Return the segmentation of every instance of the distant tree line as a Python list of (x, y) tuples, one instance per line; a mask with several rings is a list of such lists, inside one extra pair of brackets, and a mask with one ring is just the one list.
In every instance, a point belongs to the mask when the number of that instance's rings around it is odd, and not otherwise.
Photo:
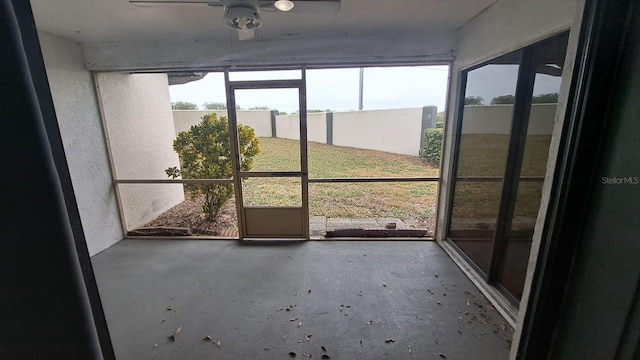
[[(548, 93), (546, 94), (542, 94), (536, 95), (532, 97), (532, 104), (554, 103), (558, 103), (558, 93)], [(515, 104), (515, 95), (502, 95), (492, 98), (490, 102), (491, 105), (506, 104)], [(470, 96), (464, 98), (464, 105), (471, 106), (477, 106), (484, 105), (484, 98), (477, 96)]]
[[(171, 102), (172, 110), (197, 110), (199, 109), (198, 105), (194, 103), (181, 101)], [(201, 107), (204, 110), (227, 110), (227, 104), (220, 102), (204, 102)], [(254, 106), (247, 109), (249, 110), (271, 110), (271, 108), (267, 106)], [(236, 105), (236, 110), (244, 110), (240, 105)]]

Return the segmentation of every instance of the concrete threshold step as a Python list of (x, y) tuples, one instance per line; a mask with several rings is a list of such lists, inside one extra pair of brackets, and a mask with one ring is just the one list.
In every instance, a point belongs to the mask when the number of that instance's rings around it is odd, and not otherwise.
[(370, 229), (355, 228), (351, 229), (345, 229), (327, 230), (324, 238), (343, 237), (426, 237), (429, 232), (425, 229)]

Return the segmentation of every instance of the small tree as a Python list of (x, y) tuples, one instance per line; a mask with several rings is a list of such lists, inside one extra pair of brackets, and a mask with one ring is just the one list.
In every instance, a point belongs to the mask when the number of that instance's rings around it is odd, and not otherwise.
[(514, 95), (502, 95), (500, 96), (494, 97), (491, 101), (492, 106), (493, 105), (502, 104), (513, 104), (515, 103), (515, 99)]
[(557, 93), (546, 93), (548, 94), (543, 94), (537, 95), (532, 97), (532, 103), (536, 104), (543, 103), (557, 103), (558, 101), (559, 94)]
[[(218, 102), (207, 102), (203, 103), (202, 107), (207, 110), (227, 110), (227, 106), (226, 103)], [(236, 104), (236, 110), (240, 110), (241, 108), (240, 106)]]
[(202, 104), (202, 107), (207, 110), (225, 110), (228, 108), (227, 107), (225, 103), (217, 102), (206, 102)]
[(483, 98), (479, 96), (468, 96), (470, 97), (465, 97), (464, 101), (464, 105), (476, 106), (483, 105), (484, 105), (484, 98)]
[[(173, 148), (179, 154), (181, 169), (173, 166), (164, 171), (169, 177), (174, 178), (181, 176), (185, 179), (224, 179), (232, 177), (231, 154), (231, 147), (228, 122), (225, 117), (219, 118), (213, 113), (202, 116), (202, 122), (192, 126), (189, 130), (180, 132), (173, 143)], [(185, 186), (190, 192), (193, 198), (199, 195), (204, 195), (203, 212), (209, 220), (213, 220), (223, 206), (233, 195), (233, 184), (190, 184)], [(238, 128), (241, 168), (245, 172), (251, 169), (254, 156), (259, 153), (259, 142), (252, 127), (239, 124)]]
[(178, 101), (172, 103), (172, 110), (198, 110), (198, 106), (196, 104), (188, 102)]

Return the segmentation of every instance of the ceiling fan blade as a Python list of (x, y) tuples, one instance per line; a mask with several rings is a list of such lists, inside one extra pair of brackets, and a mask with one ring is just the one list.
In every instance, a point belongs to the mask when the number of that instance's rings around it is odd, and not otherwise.
[[(294, 7), (286, 13), (310, 14), (313, 15), (329, 15), (336, 14), (339, 12), (341, 5), (341, 0), (292, 0)], [(271, 0), (260, 0), (260, 10), (282, 12), (276, 9), (274, 5), (275, 1)]]
[(207, 6), (205, 5), (214, 6), (222, 6), (222, 2), (215, 0), (129, 0), (129, 3), (141, 7), (176, 6), (189, 6), (193, 5), (198, 6)]
[(252, 30), (245, 31), (241, 30), (237, 30), (238, 36), (239, 41), (244, 41), (254, 39), (256, 36), (256, 30), (254, 29)]

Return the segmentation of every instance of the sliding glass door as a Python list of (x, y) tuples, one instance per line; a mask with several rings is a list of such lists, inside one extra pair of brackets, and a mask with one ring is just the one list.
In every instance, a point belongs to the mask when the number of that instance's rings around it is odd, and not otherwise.
[(568, 34), (564, 34), (504, 56), (463, 72), (463, 100), (460, 106), (455, 157), (455, 178), (452, 194), (447, 238), (487, 281), (501, 290), (516, 304), (522, 294), (535, 222), (539, 206), (555, 115)]

